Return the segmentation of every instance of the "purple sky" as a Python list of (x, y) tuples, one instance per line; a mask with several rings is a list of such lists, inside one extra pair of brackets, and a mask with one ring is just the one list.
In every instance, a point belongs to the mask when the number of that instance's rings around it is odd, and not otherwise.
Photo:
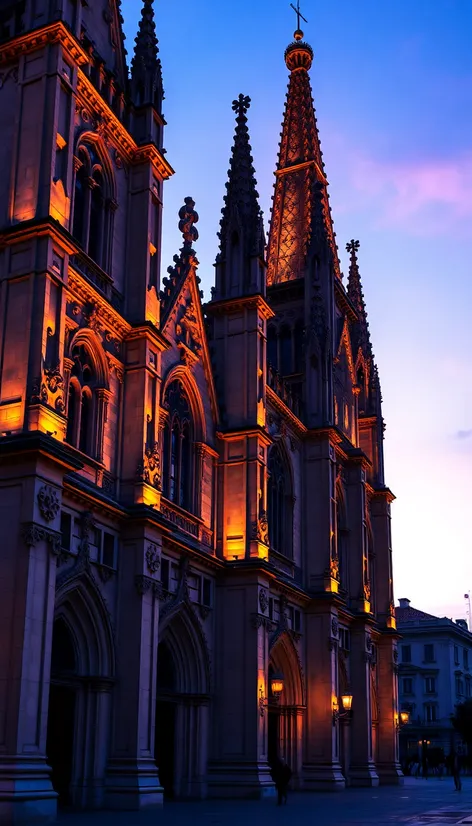
[[(472, 488), (472, 264), (472, 3), (468, 0), (373, 0), (325, 2), (302, 0), (305, 36), (316, 52), (311, 76), (336, 232), (345, 274), (349, 268), (344, 243), (353, 237), (361, 241), (359, 257), (374, 349), (379, 366), (387, 428), (385, 441), (387, 481), (398, 499), (392, 506), (396, 597), (408, 596), (416, 607), (440, 615), (465, 616), (464, 593), (472, 587), (472, 532), (468, 517)], [(165, 187), (163, 274), (180, 245), (176, 216), (185, 196), (192, 195), (200, 215), (198, 251), (202, 284), (208, 299), (217, 245), (216, 238), (234, 128), (231, 102), (241, 91), (252, 98), (249, 121), (261, 205), (268, 218), (287, 81), (283, 53), (293, 34), (295, 18), (287, 0), (240, 0), (236, 3), (202, 0), (190, 7), (172, 0), (155, 0), (164, 76), (167, 156), (177, 173)], [(128, 49), (131, 53), (142, 1), (122, 0)]]

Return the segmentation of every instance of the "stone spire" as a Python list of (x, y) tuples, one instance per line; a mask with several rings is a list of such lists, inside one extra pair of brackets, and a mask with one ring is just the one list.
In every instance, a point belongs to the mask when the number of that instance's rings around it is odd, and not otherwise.
[(250, 98), (241, 94), (233, 102), (232, 107), (236, 115), (236, 128), (226, 186), (226, 192), (218, 236), (220, 241), (216, 265), (216, 285), (212, 296), (217, 299), (240, 295), (265, 292), (265, 267), (264, 263), (265, 243), (262, 214), (260, 209), (246, 114), (250, 106)]
[(350, 254), (350, 262), (347, 292), (359, 316), (359, 321), (353, 326), (353, 342), (356, 350), (361, 347), (365, 357), (372, 357), (372, 350), (366, 308), (362, 288), (357, 255), (360, 245), (359, 240), (352, 240), (346, 245), (346, 249)]
[(303, 41), (303, 32), (298, 28), (294, 35), (294, 40), (286, 49), (285, 60), (290, 73), (276, 176), (274, 199), (268, 247), (268, 265), (267, 282), (269, 286), (304, 277), (307, 267), (307, 256), (309, 249), (314, 253), (312, 241), (314, 213), (319, 211), (316, 201), (321, 195), (315, 191), (321, 187), (322, 216), (324, 241), (331, 250), (335, 274), (341, 277), (327, 191), (327, 181), (324, 169), (309, 74), (313, 59), (313, 51), (310, 45)]
[(138, 32), (135, 42), (134, 54), (131, 66), (131, 88), (133, 100), (136, 105), (153, 105), (160, 114), (162, 107), (162, 101), (164, 97), (163, 88), (161, 62), (158, 56), (159, 51), (154, 16), (154, 0), (144, 0)]

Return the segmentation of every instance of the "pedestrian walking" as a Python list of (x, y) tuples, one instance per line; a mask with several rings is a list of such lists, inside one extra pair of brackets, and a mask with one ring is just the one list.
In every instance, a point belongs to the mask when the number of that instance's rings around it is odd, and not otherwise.
[(277, 759), (271, 771), (271, 775), (277, 790), (278, 796), (277, 805), (287, 804), (288, 786), (292, 775), (292, 771), (286, 762), (278, 758)]
[(455, 791), (462, 791), (462, 785), (460, 771), (460, 761), (459, 756), (455, 750), (451, 754), (451, 761), (452, 773), (454, 781), (455, 787)]

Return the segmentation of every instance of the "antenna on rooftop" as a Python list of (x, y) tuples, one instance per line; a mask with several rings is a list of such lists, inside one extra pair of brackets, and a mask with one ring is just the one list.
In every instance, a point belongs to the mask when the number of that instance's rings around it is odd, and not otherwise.
[(469, 589), (469, 592), (464, 594), (464, 598), (467, 602), (467, 607), (468, 627), (469, 631), (472, 631), (472, 621), (471, 600), (471, 593)]

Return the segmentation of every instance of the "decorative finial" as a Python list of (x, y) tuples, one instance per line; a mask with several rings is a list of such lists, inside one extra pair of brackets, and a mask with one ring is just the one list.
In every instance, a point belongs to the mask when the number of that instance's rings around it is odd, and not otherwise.
[(250, 107), (251, 101), (250, 97), (240, 94), (238, 99), (234, 100), (232, 104), (232, 108), (235, 113), (237, 113), (237, 119), (245, 117), (246, 113)]
[(184, 207), (183, 205), (179, 212), (179, 230), (182, 234), (184, 239), (184, 248), (190, 249), (193, 243), (197, 241), (199, 236), (198, 231), (194, 225), (199, 221), (199, 214), (194, 210), (195, 203), (192, 197), (186, 197)]
[(346, 244), (346, 248), (347, 252), (351, 254), (351, 259), (356, 259), (356, 254), (358, 251), (360, 246), (360, 242), (357, 240), (352, 239), (351, 241)]
[(300, 18), (306, 23), (308, 23), (307, 19), (303, 15), (300, 10), (300, 0), (297, 0), (297, 7), (291, 2), (290, 7), (294, 10), (297, 15), (297, 29), (294, 34), (295, 41), (302, 41), (304, 34), (300, 26)]

